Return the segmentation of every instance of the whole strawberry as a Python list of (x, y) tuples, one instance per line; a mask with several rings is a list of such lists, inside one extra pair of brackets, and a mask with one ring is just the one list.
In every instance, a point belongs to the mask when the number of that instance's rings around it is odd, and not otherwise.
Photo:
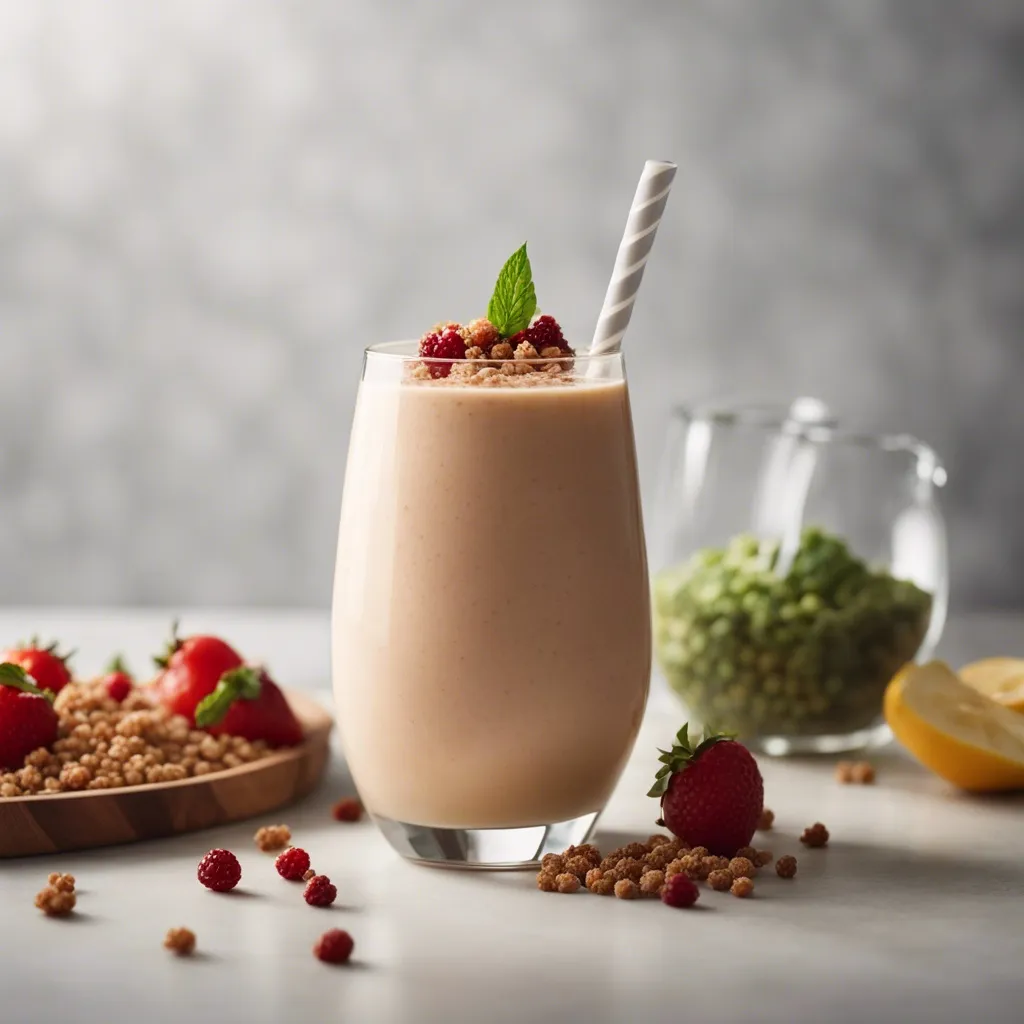
[(745, 747), (726, 736), (707, 733), (695, 747), (688, 738), (688, 726), (684, 725), (677, 735), (676, 742), (670, 751), (660, 751), (662, 766), (648, 795), (661, 798), (663, 824), (691, 846), (704, 846), (712, 854), (732, 857), (740, 847), (749, 845), (757, 826), (763, 807), (763, 780), (755, 760)]
[(109, 664), (102, 681), (109, 697), (119, 703), (123, 702), (131, 692), (134, 687), (134, 680), (119, 654)]
[(52, 707), (53, 694), (40, 689), (20, 665), (0, 662), (0, 768), (12, 771), (22, 768), (25, 756), (40, 747), (48, 747), (56, 740), (58, 731), (58, 718)]
[(263, 669), (249, 666), (240, 666), (224, 673), (214, 690), (196, 706), (194, 717), (197, 726), (214, 734), (226, 734), (244, 737), (251, 741), (262, 740), (272, 747), (294, 746), (302, 742), (303, 736), (301, 725), (289, 705), (282, 691)]
[(231, 646), (218, 637), (201, 635), (182, 638), (178, 636), (176, 621), (172, 627), (172, 636), (165, 653), (153, 659), (162, 670), (152, 685), (152, 697), (172, 714), (182, 715), (192, 721), (197, 705), (214, 691), (223, 675), (230, 670), (241, 666), (244, 660)]
[(21, 666), (39, 688), (49, 691), (55, 695), (72, 680), (71, 674), (67, 666), (67, 662), (73, 652), (66, 654), (59, 653), (57, 642), (44, 646), (35, 636), (30, 642), (24, 643), (0, 653), (0, 663), (11, 663)]
[(297, 745), (303, 741), (302, 728), (281, 690), (264, 670), (246, 666), (238, 653), (222, 639), (212, 636), (177, 637), (176, 627), (165, 654), (154, 660), (164, 669), (154, 682), (152, 690), (154, 699), (172, 713), (186, 716), (198, 727), (213, 733), (241, 736), (252, 741), (263, 740), (273, 747)]

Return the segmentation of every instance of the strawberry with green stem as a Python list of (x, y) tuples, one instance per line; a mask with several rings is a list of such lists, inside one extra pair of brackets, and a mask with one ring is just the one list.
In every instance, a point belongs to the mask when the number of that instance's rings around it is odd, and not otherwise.
[(20, 643), (14, 647), (0, 653), (0, 662), (15, 664), (21, 666), (40, 688), (56, 694), (73, 679), (67, 663), (75, 651), (61, 655), (57, 641), (45, 646), (35, 636), (27, 643)]
[(659, 750), (661, 766), (648, 796), (661, 799), (662, 817), (660, 822), (691, 846), (705, 846), (711, 854), (732, 857), (738, 848), (750, 845), (763, 807), (763, 780), (755, 760), (746, 748), (728, 736), (707, 731), (695, 746), (688, 737), (688, 725), (683, 725), (670, 751)]
[(120, 654), (115, 656), (107, 666), (106, 672), (101, 680), (110, 698), (121, 704), (128, 697), (135, 685), (134, 680)]
[(48, 690), (42, 690), (18, 663), (0, 662), (0, 768), (12, 771), (22, 768), (25, 756), (40, 747), (50, 747), (58, 738), (58, 718), (53, 706), (54, 694)]
[(226, 672), (219, 681), (215, 690), (200, 702), (195, 710), (195, 725), (214, 734), (225, 733), (246, 738), (252, 741), (263, 740), (271, 747), (293, 746), (302, 742), (302, 730), (283, 693), (263, 669), (251, 666), (240, 666)]
[(215, 690), (222, 676), (230, 670), (241, 666), (244, 660), (237, 651), (218, 637), (202, 635), (185, 638), (178, 636), (176, 621), (172, 626), (172, 636), (163, 653), (154, 657), (154, 661), (162, 670), (152, 685), (152, 693), (155, 700), (173, 714), (181, 715), (193, 722), (196, 706)]
[(183, 638), (178, 636), (176, 621), (172, 628), (172, 638), (163, 654), (154, 659), (163, 670), (153, 684), (153, 698), (172, 713), (186, 717), (198, 727), (215, 734), (237, 735), (252, 740), (265, 740), (271, 747), (295, 745), (302, 741), (301, 726), (280, 689), (263, 669), (247, 666), (238, 652), (219, 637), (204, 635)]

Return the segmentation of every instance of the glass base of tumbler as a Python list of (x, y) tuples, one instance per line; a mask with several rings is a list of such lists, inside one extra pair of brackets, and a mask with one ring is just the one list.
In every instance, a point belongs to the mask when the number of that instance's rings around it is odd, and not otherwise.
[(511, 828), (456, 829), (432, 827), (401, 822), (373, 814), (374, 821), (393, 848), (406, 859), (432, 866), (484, 870), (508, 870), (534, 867), (547, 853), (560, 853), (568, 847), (586, 842), (601, 812), (594, 812), (571, 820), (553, 824)]
[(779, 735), (768, 735), (743, 739), (742, 743), (752, 750), (772, 756), (792, 756), (820, 754), (838, 754), (879, 747), (891, 741), (892, 733), (887, 724), (881, 723), (847, 733), (799, 736)]

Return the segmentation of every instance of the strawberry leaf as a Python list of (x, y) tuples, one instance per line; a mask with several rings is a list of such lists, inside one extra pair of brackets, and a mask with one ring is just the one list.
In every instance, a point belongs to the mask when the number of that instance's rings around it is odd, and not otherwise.
[(709, 728), (705, 729), (704, 735), (695, 746), (690, 741), (688, 723), (684, 723), (676, 735), (675, 742), (670, 752), (659, 749), (659, 761), (663, 766), (657, 770), (654, 783), (647, 795), (651, 797), (663, 797), (669, 787), (673, 774), (684, 770), (711, 746), (720, 741), (733, 739), (730, 734), (716, 733)]
[(7, 686), (16, 690), (36, 696), (42, 697), (52, 704), (55, 697), (53, 691), (40, 689), (33, 680), (20, 665), (6, 662), (0, 664), (0, 685)]
[(78, 650), (73, 649), (62, 655), (59, 650), (60, 643), (57, 639), (45, 645), (37, 634), (33, 634), (28, 641), (20, 641), (15, 645), (15, 649), (39, 651), (49, 654), (61, 662), (66, 663)]
[(171, 658), (182, 646), (182, 641), (178, 632), (180, 620), (176, 618), (172, 620), (171, 629), (171, 637), (165, 647), (165, 650), (159, 655), (154, 655), (153, 660), (157, 667), (164, 669), (168, 667), (169, 662)]
[(195, 724), (201, 728), (218, 725), (224, 718), (237, 699), (254, 700), (260, 696), (262, 686), (260, 670), (249, 665), (227, 670), (221, 677), (214, 691), (201, 700), (195, 710)]
[(130, 677), (132, 676), (121, 654), (116, 654), (108, 664), (105, 671), (108, 673), (122, 673)]

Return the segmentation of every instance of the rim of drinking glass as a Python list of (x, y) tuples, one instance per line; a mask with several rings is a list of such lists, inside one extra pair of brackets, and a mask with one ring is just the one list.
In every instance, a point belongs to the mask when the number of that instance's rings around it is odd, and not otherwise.
[(795, 419), (790, 412), (791, 406), (769, 403), (755, 403), (731, 405), (710, 403), (692, 406), (678, 404), (672, 407), (672, 416), (692, 424), (697, 423), (793, 436), (815, 445), (843, 445), (911, 455), (917, 460), (919, 476), (928, 478), (939, 487), (946, 483), (947, 475), (938, 453), (929, 445), (909, 433), (871, 432), (841, 427), (839, 418), (830, 414), (817, 421)]
[[(374, 344), (366, 347), (364, 351), (366, 356), (381, 357), (398, 361), (412, 361), (436, 364), (474, 362), (487, 362), (486, 356), (475, 360), (470, 359), (427, 356), (421, 356), (418, 352), (418, 340), (402, 340)], [(565, 354), (554, 357), (538, 357), (534, 359), (516, 361), (544, 365), (563, 362), (568, 359), (585, 362), (596, 365), (609, 365), (623, 362), (623, 352), (594, 355), (584, 351), (571, 355)]]

